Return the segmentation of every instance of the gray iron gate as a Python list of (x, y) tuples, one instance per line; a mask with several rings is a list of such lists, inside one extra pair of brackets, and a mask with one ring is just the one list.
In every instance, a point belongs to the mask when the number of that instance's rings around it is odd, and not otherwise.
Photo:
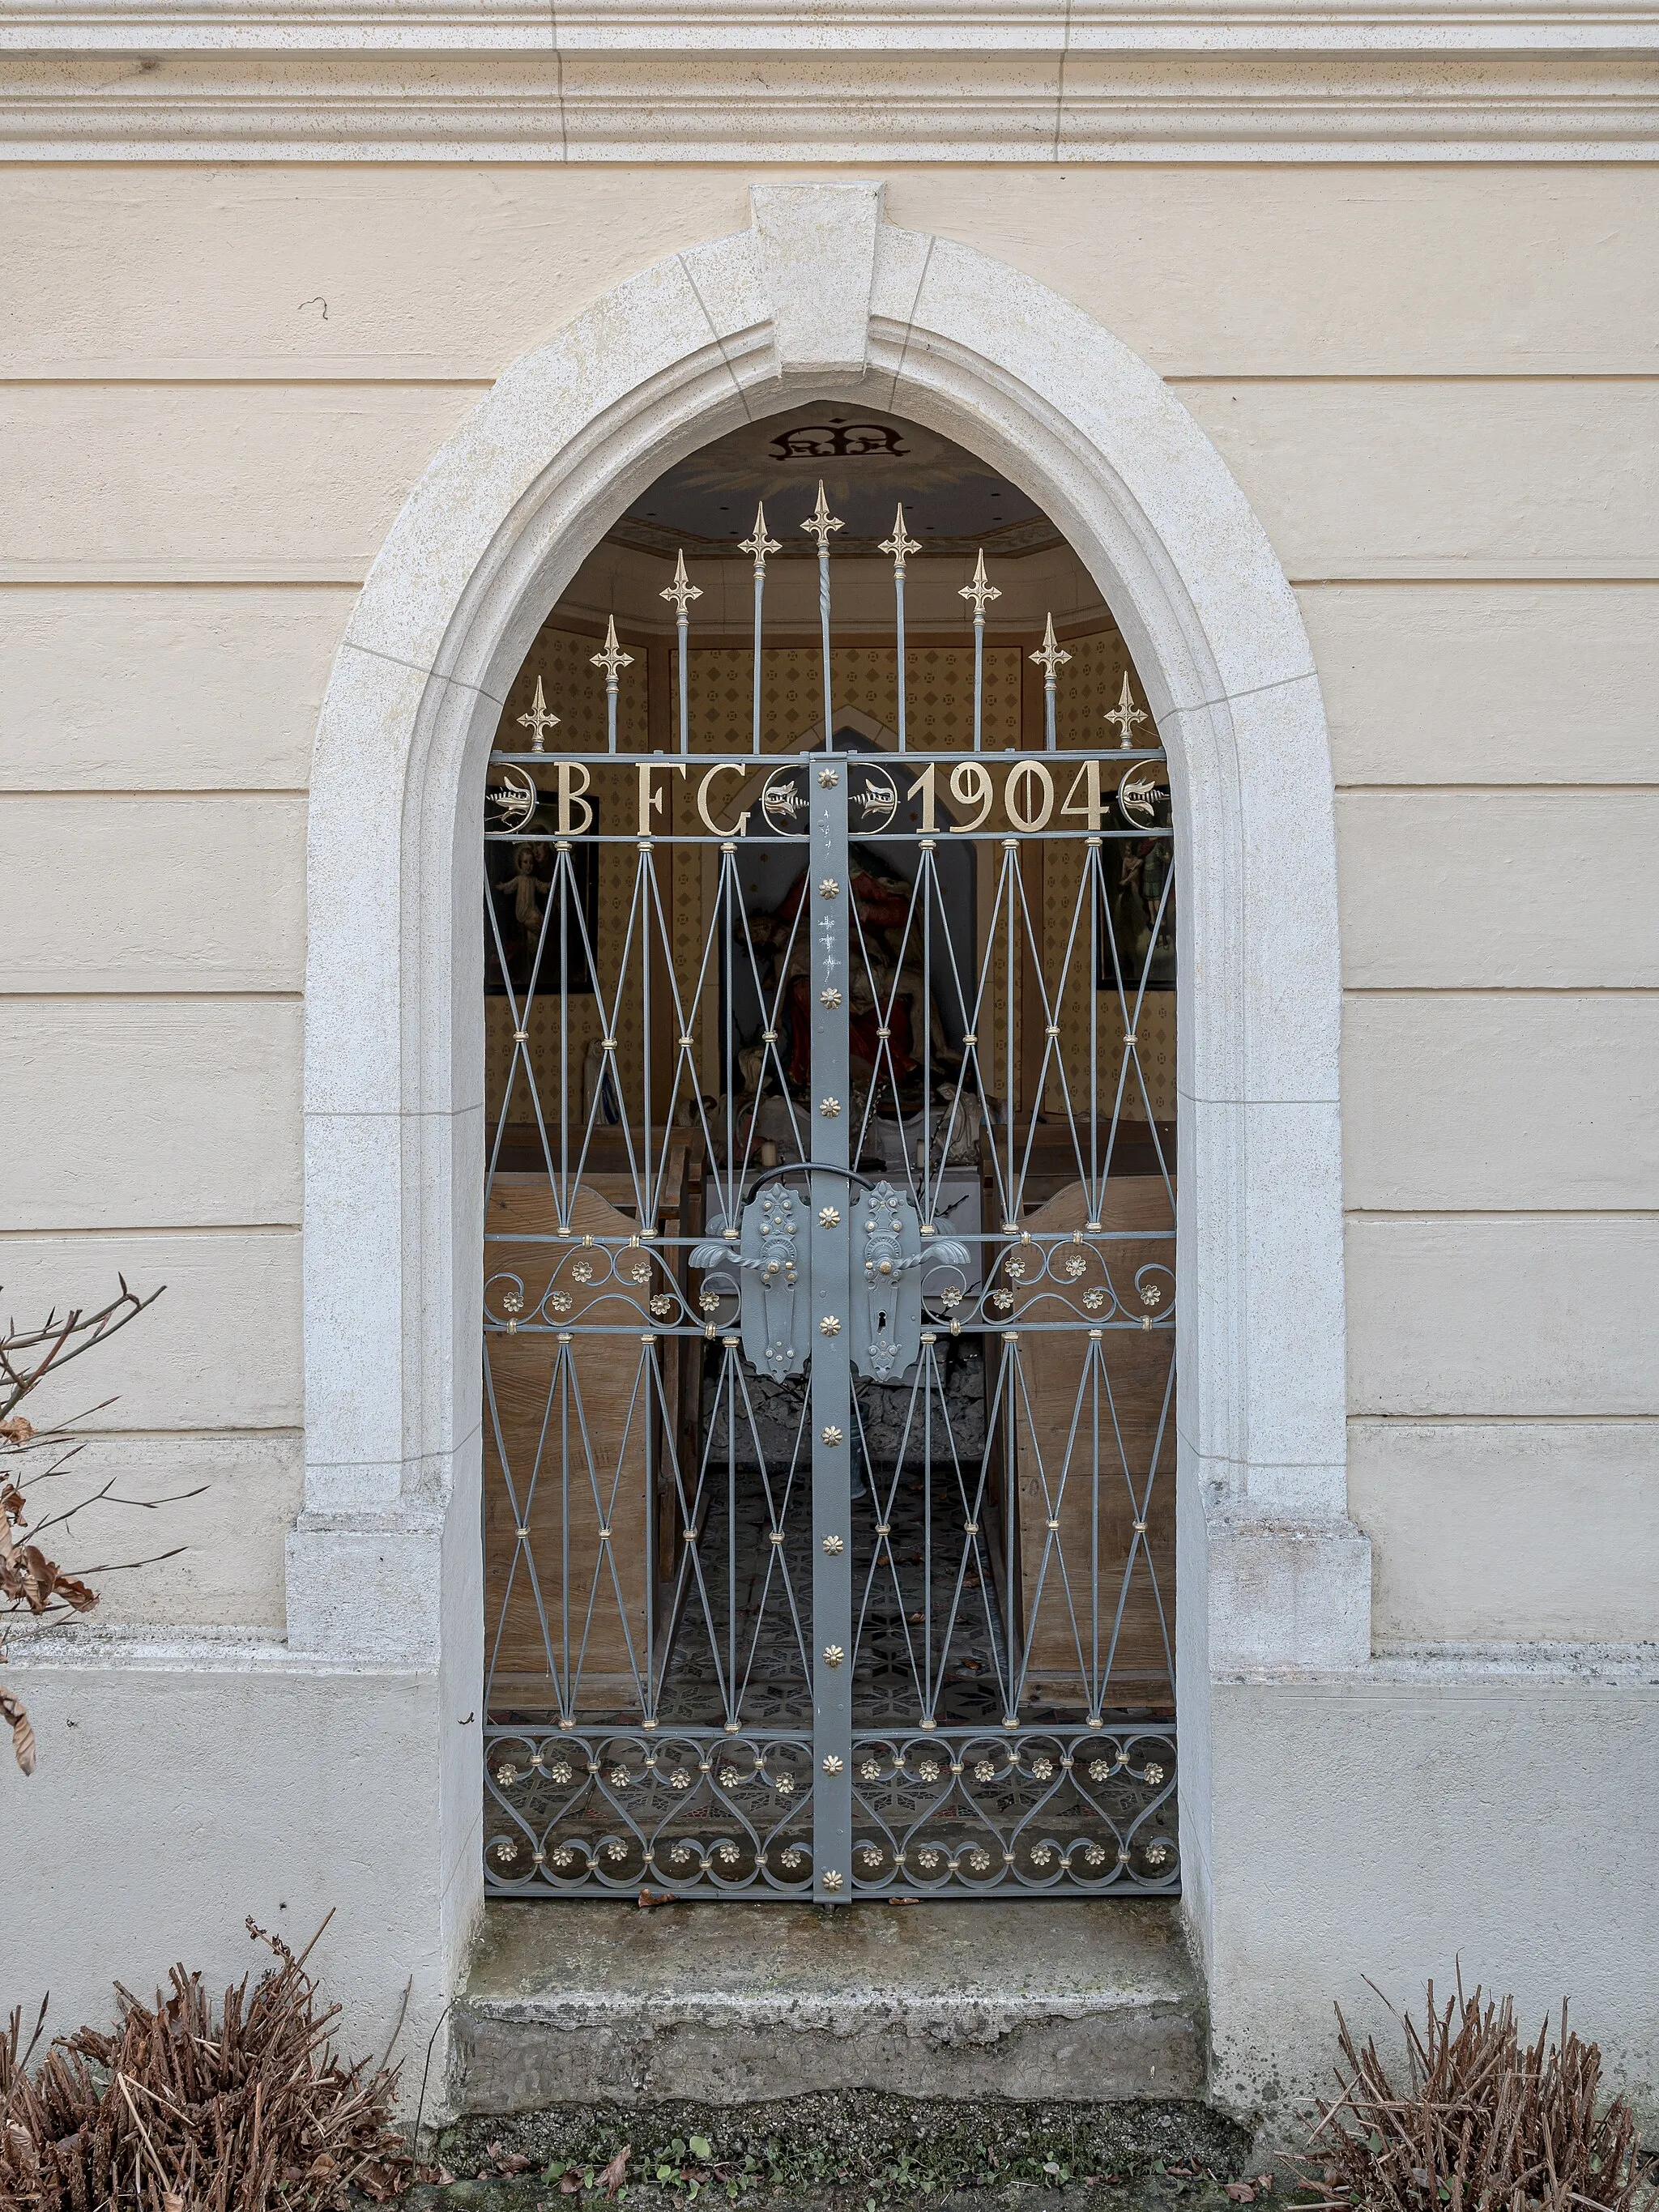
[(1139, 744), (1127, 680), (1102, 750), (1059, 747), (1054, 702), (1066, 653), (1046, 635), (1044, 749), (981, 750), (985, 564), (963, 593), (974, 614), (973, 750), (918, 752), (905, 742), (904, 518), (895, 527), (898, 730), (874, 737), (831, 698), (830, 514), (817, 510), (823, 718), (803, 752), (763, 750), (762, 605), (770, 539), (757, 518), (753, 750), (733, 758), (692, 750), (687, 679), (691, 583), (677, 569), (678, 754), (621, 750), (617, 702), (628, 658), (611, 633), (595, 660), (605, 686), (607, 748), (550, 752), (539, 685), (526, 747), (491, 755), (485, 826), (491, 976), (512, 1023), (512, 1060), (490, 1142), (485, 1266), (486, 1882), (500, 1895), (850, 1898), (1168, 1892), (1178, 1881), (1173, 1692), (1174, 1189), (1168, 1127), (1155, 1120), (1136, 1044), (1148, 994), (1173, 984), (1172, 831), (1161, 750)]

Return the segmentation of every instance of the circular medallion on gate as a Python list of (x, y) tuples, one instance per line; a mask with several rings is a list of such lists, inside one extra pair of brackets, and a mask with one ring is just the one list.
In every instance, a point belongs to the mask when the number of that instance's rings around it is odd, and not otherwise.
[(541, 794), (533, 777), (526, 770), (511, 765), (496, 769), (486, 787), (486, 831), (509, 834), (523, 830), (534, 816)]
[(802, 771), (797, 767), (779, 768), (769, 776), (762, 792), (761, 808), (766, 820), (777, 834), (801, 836), (806, 831), (809, 807), (802, 786)]
[(894, 779), (884, 769), (868, 769), (850, 795), (854, 816), (850, 825), (854, 834), (870, 835), (888, 828), (897, 811), (898, 794)]
[(1142, 763), (1127, 771), (1120, 782), (1115, 795), (1119, 812), (1127, 826), (1137, 830), (1168, 827), (1170, 792), (1167, 784), (1160, 780), (1160, 764)]

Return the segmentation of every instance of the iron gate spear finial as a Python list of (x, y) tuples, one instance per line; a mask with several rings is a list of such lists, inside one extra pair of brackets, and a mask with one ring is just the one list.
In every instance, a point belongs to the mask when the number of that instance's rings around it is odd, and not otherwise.
[(978, 753), (982, 748), (983, 645), (986, 604), (1002, 596), (1000, 590), (989, 584), (987, 575), (983, 548), (979, 549), (975, 572), (969, 585), (960, 588), (958, 595), (971, 603), (974, 608), (975, 663), (973, 714), (973, 750)]
[(605, 670), (607, 712), (608, 748), (612, 754), (617, 750), (618, 673), (623, 667), (633, 665), (633, 657), (621, 650), (617, 641), (614, 618), (612, 614), (608, 620), (604, 651), (590, 657), (592, 665)]
[(740, 543), (740, 549), (752, 555), (754, 562), (754, 625), (752, 682), (752, 754), (757, 758), (762, 753), (762, 675), (763, 617), (766, 560), (769, 555), (781, 550), (780, 542), (769, 539), (763, 502), (758, 502), (752, 537)]
[(689, 754), (689, 722), (688, 610), (690, 602), (703, 595), (700, 587), (691, 585), (687, 575), (683, 549), (678, 552), (675, 573), (671, 586), (663, 589), (659, 595), (676, 606), (678, 659), (679, 750), (682, 755)]
[(824, 740), (826, 750), (833, 750), (834, 741), (830, 650), (830, 599), (829, 556), (829, 536), (843, 526), (841, 520), (830, 515), (823, 480), (819, 478), (815, 513), (799, 526), (817, 539)]
[(1047, 617), (1042, 647), (1029, 656), (1030, 661), (1044, 668), (1046, 750), (1052, 752), (1056, 749), (1055, 705), (1057, 668), (1070, 662), (1071, 654), (1058, 645), (1054, 633), (1052, 615), (1050, 611)]
[(1134, 704), (1127, 672), (1123, 676), (1117, 709), (1107, 711), (1102, 719), (1120, 730), (1120, 749), (1133, 748), (1134, 726), (1148, 719), (1146, 713)]
[(532, 708), (517, 718), (518, 725), (532, 730), (531, 750), (538, 753), (544, 751), (545, 731), (559, 725), (560, 718), (546, 709), (542, 678), (538, 674)]
[(906, 717), (907, 700), (904, 581), (908, 556), (920, 550), (920, 542), (908, 538), (902, 504), (897, 506), (892, 535), (878, 547), (893, 556), (896, 606), (897, 750), (901, 754), (907, 750)]

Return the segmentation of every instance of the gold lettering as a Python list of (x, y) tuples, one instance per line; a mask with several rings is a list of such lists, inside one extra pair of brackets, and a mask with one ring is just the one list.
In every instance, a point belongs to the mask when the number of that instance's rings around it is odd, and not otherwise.
[[(1103, 824), (1103, 808), (1100, 763), (1091, 759), (1079, 769), (1069, 788), (1060, 810), (1062, 816), (1083, 816), (1089, 833), (1099, 833)], [(1085, 796), (1084, 805), (1073, 804), (1079, 784), (1084, 786)]]
[[(592, 805), (580, 795), (591, 787), (591, 772), (584, 762), (562, 761), (557, 765), (557, 833), (564, 836), (585, 835), (592, 827), (594, 817)], [(574, 818), (576, 809), (580, 810), (580, 819)]]
[[(1054, 781), (1046, 766), (1034, 760), (1017, 764), (1008, 774), (1005, 791), (1005, 805), (1011, 824), (1018, 830), (1033, 834), (1044, 829), (1052, 814), (1054, 800)], [(1028, 783), (1036, 787), (1036, 794), (1028, 805), (1018, 796)]]
[(937, 769), (932, 763), (923, 768), (906, 794), (907, 799), (914, 799), (920, 793), (922, 798), (921, 828), (925, 834), (933, 835), (936, 828), (935, 815)]
[(645, 762), (638, 763), (638, 836), (646, 837), (653, 834), (652, 815), (663, 811), (664, 793), (653, 791), (651, 779), (658, 771), (677, 773), (684, 778), (689, 772), (689, 763)]
[(950, 781), (950, 790), (954, 799), (965, 806), (977, 806), (979, 811), (971, 820), (962, 820), (952, 826), (957, 832), (967, 833), (976, 830), (988, 819), (992, 808), (994, 795), (992, 780), (987, 769), (977, 761), (963, 762), (952, 770)]
[(720, 762), (710, 768), (702, 777), (697, 790), (696, 805), (700, 817), (708, 830), (718, 837), (742, 837), (745, 836), (750, 810), (744, 810), (732, 828), (723, 828), (713, 817), (708, 798), (710, 787), (716, 777), (729, 773), (742, 777), (747, 773), (747, 764), (737, 762)]

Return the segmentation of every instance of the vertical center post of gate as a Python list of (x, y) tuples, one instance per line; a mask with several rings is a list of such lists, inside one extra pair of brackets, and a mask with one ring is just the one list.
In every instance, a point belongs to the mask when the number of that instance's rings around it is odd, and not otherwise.
[(851, 1222), (856, 1192), (848, 1174), (854, 1119), (849, 1093), (850, 904), (847, 769), (840, 762), (819, 756), (811, 770), (811, 859), (807, 877), (811, 937), (811, 1231), (810, 1266), (813, 1326), (811, 1380), (813, 1488), (814, 1895), (825, 1903), (846, 1899), (852, 1888), (852, 1703), (854, 1662), (851, 1492), (857, 1443), (851, 1391)]

